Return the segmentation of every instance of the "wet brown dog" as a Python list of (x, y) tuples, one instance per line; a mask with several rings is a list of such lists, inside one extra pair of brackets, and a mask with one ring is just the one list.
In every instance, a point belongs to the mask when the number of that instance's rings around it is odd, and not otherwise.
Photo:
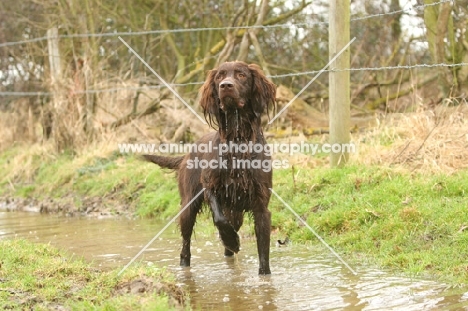
[[(180, 257), (180, 266), (190, 266), (190, 249), (191, 237), (196, 218), (204, 201), (210, 206), (214, 222), (218, 229), (225, 248), (225, 256), (232, 256), (240, 250), (238, 231), (243, 222), (244, 213), (249, 212), (253, 214), (259, 259), (259, 274), (270, 274), (269, 259), (271, 223), (271, 215), (268, 208), (272, 183), (271, 158), (267, 152), (259, 151), (266, 143), (261, 126), (261, 116), (275, 105), (276, 86), (267, 79), (257, 65), (237, 61), (223, 63), (219, 68), (210, 71), (206, 80), (200, 91), (201, 95), (200, 103), (207, 121), (217, 131), (206, 135), (195, 143), (199, 146), (213, 146), (209, 152), (194, 151), (182, 157), (168, 157), (152, 155), (144, 155), (145, 159), (165, 168), (178, 170), (178, 184), (183, 208), (205, 187), (204, 196), (200, 196), (180, 215), (180, 224), (183, 241)], [(249, 145), (257, 147), (239, 150), (241, 145)]]

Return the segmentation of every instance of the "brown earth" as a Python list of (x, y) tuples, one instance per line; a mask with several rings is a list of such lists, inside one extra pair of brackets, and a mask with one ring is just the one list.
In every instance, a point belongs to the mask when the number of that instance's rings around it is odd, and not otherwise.
[(50, 198), (41, 200), (33, 198), (3, 197), (0, 197), (0, 210), (9, 211), (18, 211), (44, 213), (57, 213), (69, 216), (82, 216), (102, 218), (121, 216), (132, 217), (133, 212), (129, 205), (122, 204), (121, 202), (107, 198), (95, 197), (86, 197), (81, 199), (83, 208), (77, 207), (72, 196), (59, 199), (58, 200)]

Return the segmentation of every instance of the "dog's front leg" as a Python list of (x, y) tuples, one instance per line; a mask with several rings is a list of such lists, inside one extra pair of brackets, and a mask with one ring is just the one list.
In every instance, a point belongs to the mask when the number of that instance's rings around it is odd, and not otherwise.
[(271, 213), (266, 209), (254, 212), (254, 216), (255, 230), (257, 242), (257, 247), (259, 259), (259, 274), (264, 275), (271, 274), (269, 263), (270, 240), (271, 226)]
[(240, 242), (239, 237), (236, 231), (226, 218), (223, 213), (222, 207), (219, 203), (218, 199), (211, 190), (206, 190), (206, 197), (209, 204), (212, 212), (213, 220), (220, 234), (223, 244), (225, 248), (235, 253), (239, 252), (240, 246)]

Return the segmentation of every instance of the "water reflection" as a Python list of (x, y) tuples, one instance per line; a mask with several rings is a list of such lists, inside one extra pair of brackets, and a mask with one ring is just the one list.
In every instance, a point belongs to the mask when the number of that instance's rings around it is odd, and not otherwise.
[[(447, 290), (443, 284), (431, 281), (409, 279), (373, 269), (357, 267), (358, 275), (353, 275), (323, 249), (295, 245), (272, 249), (271, 258), (272, 276), (257, 276), (257, 254), (254, 240), (242, 240), (242, 251), (234, 258), (224, 258), (216, 236), (205, 236), (198, 232), (192, 248), (192, 268), (182, 268), (178, 267), (179, 253), (179, 236), (177, 227), (173, 225), (144, 253), (141, 260), (154, 262), (167, 267), (175, 273), (179, 284), (191, 293), (193, 307), (206, 310), (468, 310), (468, 295), (461, 290)], [(53, 215), (42, 215), (34, 213), (0, 212), (0, 238), (24, 237), (33, 240), (52, 244), (70, 251), (91, 261), (96, 265), (104, 268), (113, 267), (121, 268), (165, 225), (152, 220), (107, 219), (70, 218)]]

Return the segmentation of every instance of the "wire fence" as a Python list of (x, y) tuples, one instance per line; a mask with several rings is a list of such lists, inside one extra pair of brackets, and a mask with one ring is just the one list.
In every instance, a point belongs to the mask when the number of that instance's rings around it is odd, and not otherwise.
[[(152, 35), (157, 34), (180, 33), (221, 30), (260, 29), (265, 30), (279, 28), (290, 28), (292, 27), (301, 28), (311, 27), (315, 25), (328, 25), (328, 22), (310, 22), (308, 23), (288, 23), (272, 25), (246, 26), (220, 27), (160, 30), (154, 30), (133, 32), (131, 31), (123, 32), (101, 33), (90, 33), (63, 35), (56, 36), (59, 39), (72, 38), (108, 37)], [(321, 71), (325, 72), (348, 71), (352, 72), (373, 71), (403, 70), (420, 69), (426, 69), (444, 67), (450, 68), (464, 66), (468, 66), (467, 62), (456, 63), (420, 64), (391, 66), (371, 67), (351, 68), (338, 70), (333, 68)], [(442, 0), (429, 4), (423, 4), (384, 13), (370, 14), (361, 16), (355, 15), (351, 17), (351, 22), (355, 22), (374, 18), (378, 18), (406, 13), (422, 11), (427, 8), (449, 2), (453, 4), (454, 0)], [(129, 91), (139, 91), (151, 89), (158, 89), (163, 85), (143, 85), (138, 87), (132, 86), (115, 87), (98, 89), (77, 90), (72, 94), (95, 94), (128, 90)], [(0, 91), (0, 96), (52, 96), (53, 92)], [(270, 75), (271, 80), (277, 79), (295, 77), (305, 77), (316, 74), (321, 70), (315, 70), (313, 71), (307, 71), (283, 74)], [(48, 40), (48, 37), (40, 37), (20, 41), (1, 43), (0, 48), (9, 47), (29, 43), (33, 43)], [(170, 86), (179, 87), (183, 87), (193, 85), (200, 85), (204, 83), (203, 81), (195, 81), (197, 82), (179, 83), (170, 84)], [(427, 44), (427, 41), (418, 41), (418, 43)]]
[[(258, 29), (268, 30), (268, 29), (297, 27), (298, 28), (304, 28), (319, 25), (328, 25), (328, 22), (322, 22), (294, 23), (289, 23), (270, 25), (262, 25), (218, 27), (194, 28), (173, 29), (163, 30), (134, 31), (103, 33), (86, 33), (80, 34), (60, 35), (56, 37), (60, 39), (71, 38), (111, 37), (128, 36), (153, 35), (158, 34), (179, 33), (224, 30)], [(363, 16), (356, 16), (351, 18), (351, 22), (392, 15), (418, 11), (447, 2), (454, 2), (454, 0), (443, 0), (430, 4), (424, 4), (415, 6), (405, 9), (397, 10), (385, 13), (371, 14)], [(49, 38), (45, 36), (20, 41), (0, 43), (0, 48), (3, 47), (18, 45), (28, 43), (33, 43), (43, 41), (45, 41)]]
[[(372, 67), (341, 69), (332, 69), (322, 70), (322, 73), (330, 72), (347, 71), (353, 72), (364, 71), (379, 71), (408, 69), (426, 69), (443, 67), (452, 68), (450, 67), (468, 66), (468, 63), (462, 62), (463, 63), (449, 64), (445, 63), (433, 64), (426, 64), (404, 65), (394, 66)], [(133, 87), (115, 87), (111, 88), (80, 91), (73, 92), (73, 94), (95, 94), (107, 92), (113, 92), (129, 90), (130, 91), (139, 91), (151, 89), (159, 89), (164, 85), (145, 85), (147, 86)], [(0, 96), (50, 96), (54, 94), (51, 92), (0, 92)], [(275, 75), (267, 76), (272, 79), (292, 77), (309, 76), (319, 73), (321, 70), (316, 70), (304, 72)], [(175, 84), (169, 83), (170, 86), (177, 87), (182, 87), (192, 85), (202, 85), (204, 81), (199, 82), (181, 83), (182, 84), (173, 83)]]

